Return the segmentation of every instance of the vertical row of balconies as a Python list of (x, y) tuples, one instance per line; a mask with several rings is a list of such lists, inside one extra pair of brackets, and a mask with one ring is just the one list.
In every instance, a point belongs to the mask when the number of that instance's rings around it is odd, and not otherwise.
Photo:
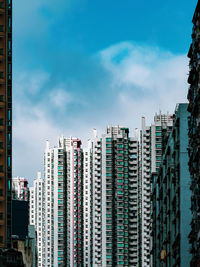
[(139, 146), (138, 141), (130, 138), (129, 143), (129, 265), (132, 266), (139, 266), (139, 228), (138, 224), (139, 220), (139, 197), (138, 199), (139, 191)]
[(151, 213), (150, 204), (150, 196), (151, 198), (150, 191), (151, 187), (150, 186), (151, 161), (151, 127), (146, 127), (146, 129), (143, 129), (141, 139), (141, 150), (142, 172), (141, 176), (142, 180), (142, 190), (141, 195), (142, 199), (141, 216), (142, 225), (141, 234), (141, 241), (142, 261), (144, 266), (149, 266), (150, 264), (150, 211)]
[(102, 235), (102, 222), (101, 220), (102, 216), (101, 207), (102, 209), (101, 202), (102, 192), (101, 188), (102, 184), (101, 157), (101, 141), (99, 140), (94, 143), (93, 154), (93, 206), (92, 210), (93, 232), (93, 264), (97, 266), (102, 264), (102, 243), (101, 239)]

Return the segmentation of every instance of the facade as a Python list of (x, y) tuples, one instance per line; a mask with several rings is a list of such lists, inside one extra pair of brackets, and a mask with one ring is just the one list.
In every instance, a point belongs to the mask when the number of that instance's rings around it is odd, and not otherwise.
[(36, 243), (35, 230), (33, 225), (29, 225), (29, 205), (28, 201), (22, 200), (12, 200), (12, 247), (17, 251), (22, 253), (25, 266), (36, 267)]
[(0, 248), (11, 248), (11, 211), (12, 173), (12, 0), (2, 0), (0, 3), (0, 155), (1, 153), (0, 162)]
[(66, 266), (70, 267), (73, 266), (82, 266), (83, 262), (83, 151), (81, 147), (81, 141), (76, 138), (70, 138), (64, 140), (64, 146), (66, 150), (66, 181), (64, 185), (65, 191), (65, 214), (66, 216), (64, 225), (66, 230), (65, 235), (66, 244), (65, 245), (65, 251), (64, 258)]
[[(49, 142), (47, 140), (44, 158), (44, 171), (45, 169), (44, 178), (44, 205), (43, 218), (44, 218), (42, 230), (43, 230), (43, 261), (41, 266), (49, 266), (49, 267), (54, 265), (54, 257), (56, 261), (56, 266), (58, 266), (58, 261), (63, 264), (63, 242), (64, 244), (63, 237), (64, 232), (63, 227), (64, 222), (63, 219), (64, 208), (63, 201), (63, 181), (65, 176), (63, 172), (63, 167), (65, 159), (64, 154), (63, 148), (60, 143), (59, 146), (55, 148), (50, 148)], [(59, 180), (59, 196), (59, 200), (58, 197), (58, 178)], [(56, 219), (56, 229), (54, 226), (54, 219)], [(59, 214), (62, 215), (58, 218), (58, 205), (59, 207)], [(61, 243), (58, 248), (58, 242)], [(58, 225), (58, 221), (59, 219), (59, 227)], [(60, 254), (58, 259), (58, 253)], [(59, 173), (57, 172), (59, 168)], [(62, 257), (60, 256), (62, 253)]]
[[(27, 238), (27, 240), (21, 240), (13, 238), (12, 241), (12, 245), (15, 250), (16, 250), (16, 254), (18, 252), (22, 253), (22, 255), (24, 266), (36, 267), (37, 266), (33, 264), (34, 259), (33, 256), (33, 244), (32, 242), (33, 240)], [(6, 265), (7, 267), (10, 265)], [(19, 265), (14, 265), (17, 266)], [(13, 266), (12, 264), (11, 266)]]
[(27, 179), (26, 179), (23, 177), (16, 177), (12, 179), (12, 191), (13, 199), (23, 200), (28, 201), (28, 183)]
[(83, 178), (84, 176), (83, 183), (83, 243), (84, 241), (83, 248), (83, 257), (84, 257), (83, 261), (83, 265), (84, 267), (88, 267), (92, 266), (92, 192), (93, 194), (92, 187), (92, 142), (88, 140), (88, 148), (84, 149), (84, 153), (83, 172), (84, 170)]
[[(89, 216), (88, 224), (85, 228), (84, 235), (85, 237), (88, 228), (88, 244), (90, 247), (86, 253), (90, 254), (90, 259), (85, 256), (84, 266), (138, 266), (138, 260), (139, 246), (138, 238), (139, 234), (138, 223), (138, 213), (139, 209), (138, 202), (138, 195), (139, 147), (138, 138), (133, 138), (129, 137), (129, 128), (118, 127), (107, 127), (107, 133), (98, 138), (96, 130), (94, 130), (94, 139), (85, 154), (88, 153), (84, 163), (89, 162), (85, 171), (84, 180), (84, 199), (88, 213), (85, 214), (84, 220), (86, 221)], [(85, 245), (87, 241), (86, 236), (84, 239)], [(86, 188), (87, 183), (89, 190)]]
[(29, 188), (29, 224), (35, 226), (35, 194), (34, 196), (35, 192), (34, 187), (35, 186)]
[(15, 249), (0, 249), (0, 266), (3, 267), (25, 267), (25, 264), (24, 264), (22, 252), (18, 251)]
[(191, 178), (191, 188), (192, 192), (191, 205), (192, 214), (190, 238), (192, 259), (191, 262), (191, 266), (200, 266), (200, 212), (199, 214), (200, 206), (200, 167), (200, 158), (199, 154), (200, 146), (200, 138), (199, 134), (200, 124), (200, 119), (199, 88), (199, 82), (200, 60), (200, 49), (199, 45), (200, 35), (200, 2), (198, 1), (197, 5), (192, 22), (193, 22), (192, 39), (192, 43), (189, 50), (188, 57), (190, 58), (190, 62), (189, 66), (190, 70), (188, 80), (189, 85), (188, 98), (189, 102), (188, 111), (190, 112), (189, 125), (189, 166)]
[(25, 240), (28, 235), (29, 214), (29, 205), (28, 201), (20, 200), (12, 200), (12, 215), (13, 213), (12, 222), (12, 237), (19, 238), (17, 239)]
[(37, 180), (36, 178), (33, 183), (33, 187), (29, 187), (29, 221), (30, 227), (34, 226), (35, 231), (36, 235), (36, 247), (37, 249), (35, 253), (37, 258), (38, 266), (42, 266), (44, 253), (43, 252), (44, 248), (44, 244), (43, 240), (44, 236), (44, 226), (45, 228), (44, 219), (44, 180), (41, 176), (41, 172), (38, 172), (37, 176)]
[(44, 191), (43, 220), (43, 255), (42, 266), (64, 266), (81, 266), (83, 259), (83, 187), (83, 152), (81, 148), (81, 141), (76, 138), (63, 138), (65, 137), (59, 139), (57, 147), (51, 148), (48, 141), (46, 147), (44, 160), (45, 166)]
[(178, 104), (175, 114), (174, 126), (171, 133), (168, 134), (167, 143), (163, 154), (161, 167), (158, 173), (153, 175), (153, 187), (152, 196), (153, 204), (152, 221), (153, 247), (152, 251), (154, 267), (162, 266), (179, 267), (177, 266), (186, 267), (190, 266), (191, 255), (189, 251), (190, 249), (188, 237), (190, 230), (191, 213), (190, 206), (191, 193), (189, 188), (190, 178), (188, 163), (188, 118), (189, 114), (187, 111), (188, 104)]
[(141, 175), (140, 182), (140, 225), (141, 223), (140, 230), (141, 234), (140, 239), (140, 257), (143, 261), (139, 263), (143, 266), (150, 266), (151, 262), (150, 252), (151, 244), (151, 174), (158, 172), (162, 158), (162, 154), (163, 148), (162, 144), (165, 131), (169, 131), (173, 124), (173, 117), (168, 114), (160, 114), (155, 115), (154, 119), (154, 123), (147, 127), (144, 116), (142, 119), (142, 123), (140, 151), (140, 162), (141, 166), (140, 177)]

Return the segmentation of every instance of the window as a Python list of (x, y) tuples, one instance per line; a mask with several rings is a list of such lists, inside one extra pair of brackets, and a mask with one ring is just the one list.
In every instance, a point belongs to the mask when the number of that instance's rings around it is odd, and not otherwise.
[(12, 166), (11, 165), (11, 158), (12, 157), (8, 156), (8, 167)]
[(156, 130), (161, 130), (161, 126), (156, 126)]
[(0, 95), (0, 102), (3, 102), (3, 95)]
[(4, 76), (3, 73), (4, 72), (0, 72), (0, 77), (2, 80)]
[(162, 132), (156, 132), (156, 136), (162, 136), (161, 133)]
[(156, 148), (162, 148), (161, 145), (162, 144), (156, 144)]
[(0, 118), (0, 124), (1, 126), (5, 123), (4, 122), (3, 118)]

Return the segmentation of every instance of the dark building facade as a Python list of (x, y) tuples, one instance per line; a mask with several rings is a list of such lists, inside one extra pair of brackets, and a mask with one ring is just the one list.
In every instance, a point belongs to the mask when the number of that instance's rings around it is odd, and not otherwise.
[(11, 186), (12, 174), (12, 142), (12, 0), (0, 0), (0, 248), (11, 248)]
[(175, 267), (189, 267), (191, 256), (189, 252), (189, 243), (188, 236), (190, 232), (190, 227), (191, 215), (190, 206), (191, 192), (189, 188), (190, 177), (188, 163), (188, 119), (187, 104), (178, 104), (175, 114), (174, 125), (172, 131), (168, 136), (167, 143), (163, 154), (162, 161), (159, 173), (152, 175), (153, 190), (152, 191), (152, 229), (153, 243), (152, 250), (153, 260), (151, 266), (158, 267), (168, 267), (166, 266)]
[(23, 262), (23, 257), (21, 252), (13, 249), (0, 249), (0, 266), (3, 267), (25, 267), (24, 263)]
[(28, 236), (29, 215), (29, 205), (28, 201), (16, 200), (12, 200), (12, 235), (16, 237), (21, 240), (25, 240)]
[(188, 96), (189, 104), (188, 111), (190, 112), (189, 125), (189, 166), (191, 178), (191, 187), (192, 192), (191, 205), (192, 216), (191, 227), (191, 232), (189, 236), (191, 245), (191, 251), (192, 255), (191, 266), (200, 266), (200, 133), (200, 70), (200, 3), (199, 0), (193, 17), (192, 43), (189, 50), (188, 55), (190, 62), (189, 66), (190, 70), (188, 79), (189, 87)]

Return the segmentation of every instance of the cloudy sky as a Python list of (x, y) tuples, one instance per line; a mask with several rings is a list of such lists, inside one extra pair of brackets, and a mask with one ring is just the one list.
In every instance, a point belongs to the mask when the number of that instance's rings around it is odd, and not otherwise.
[(100, 133), (104, 131), (108, 124), (118, 124), (130, 127), (131, 131), (140, 127), (141, 116), (146, 116), (149, 123), (153, 120), (153, 114), (159, 110), (173, 112), (177, 102), (186, 102), (188, 64), (187, 53), (191, 40), (192, 25), (191, 21), (197, 1), (185, 0), (170, 0), (166, 1), (154, 0), (51, 0), (16, 0), (13, 5), (13, 64), (14, 75), (13, 83), (13, 176), (25, 176), (31, 183), (38, 170), (43, 170), (43, 154), (45, 146), (45, 140), (50, 140), (52, 146), (56, 145), (58, 136), (76, 136), (82, 139), (85, 146), (87, 139), (91, 137), (93, 128), (97, 128)]

